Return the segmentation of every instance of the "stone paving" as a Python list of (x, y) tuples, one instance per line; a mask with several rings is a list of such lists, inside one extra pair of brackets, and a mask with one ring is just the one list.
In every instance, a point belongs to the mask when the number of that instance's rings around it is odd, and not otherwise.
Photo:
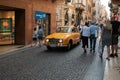
[(40, 48), (36, 47), (30, 47), (5, 54), (0, 56), (0, 80), (103, 80), (104, 70), (105, 64), (105, 60), (102, 61), (102, 60), (98, 58), (98, 55), (90, 53), (89, 52), (89, 48), (87, 54), (83, 54), (83, 51), (80, 45), (78, 46), (73, 48), (72, 50), (68, 51), (63, 51), (63, 49), (56, 49), (52, 51), (47, 51), (45, 47), (44, 46)]
[[(89, 49), (87, 54), (83, 54), (82, 52), (83, 52), (80, 46), (75, 47), (75, 48), (68, 52), (64, 52), (63, 50), (47, 51), (45, 47), (37, 48), (39, 47), (26, 47), (20, 48), (20, 46), (7, 46), (7, 48), (3, 47), (0, 47), (0, 80), (120, 80), (120, 53), (118, 58), (111, 58), (110, 62), (105, 60), (106, 54), (106, 50), (104, 53), (104, 58), (102, 59), (99, 58), (97, 53), (93, 54), (89, 53)], [(119, 44), (119, 54), (120, 52), (120, 43)], [(120, 37), (119, 40), (120, 41)]]
[(119, 39), (118, 48), (119, 46), (118, 51), (119, 54), (118, 55), (119, 57), (117, 58), (110, 58), (112, 59), (108, 62), (106, 62), (106, 65), (104, 75), (104, 79), (102, 80), (120, 80), (120, 40), (120, 36)]
[[(104, 76), (104, 80), (120, 80), (120, 57), (117, 58), (112, 58), (111, 61), (106, 62), (105, 72)], [(120, 56), (120, 54), (118, 55)]]
[(7, 45), (3, 46), (0, 46), (0, 55), (5, 54), (9, 52), (17, 50), (23, 47), (23, 45)]

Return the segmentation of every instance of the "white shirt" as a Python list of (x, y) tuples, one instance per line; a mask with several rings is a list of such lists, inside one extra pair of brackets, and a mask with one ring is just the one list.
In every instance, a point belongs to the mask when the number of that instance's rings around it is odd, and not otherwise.
[(37, 35), (37, 31), (34, 31), (33, 33), (33, 37), (36, 37)]
[(83, 25), (81, 32), (82, 32), (82, 36), (89, 37), (90, 35), (90, 27), (84, 26)]

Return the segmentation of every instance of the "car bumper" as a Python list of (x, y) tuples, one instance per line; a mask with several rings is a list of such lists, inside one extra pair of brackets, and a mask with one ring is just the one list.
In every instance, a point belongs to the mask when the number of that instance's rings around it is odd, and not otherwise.
[(67, 47), (67, 45), (61, 43), (53, 44), (49, 44), (45, 43), (44, 45), (46, 46), (55, 47)]

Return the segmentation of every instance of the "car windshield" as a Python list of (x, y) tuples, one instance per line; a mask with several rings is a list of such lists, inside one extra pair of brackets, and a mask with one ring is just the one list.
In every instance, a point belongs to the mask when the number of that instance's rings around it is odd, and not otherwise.
[(58, 27), (56, 31), (58, 33), (66, 33), (71, 32), (71, 28), (67, 27)]

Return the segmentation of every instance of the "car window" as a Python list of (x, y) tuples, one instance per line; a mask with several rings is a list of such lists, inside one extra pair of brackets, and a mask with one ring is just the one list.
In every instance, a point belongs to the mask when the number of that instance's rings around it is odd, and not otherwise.
[(58, 27), (56, 30), (57, 33), (67, 33), (71, 31), (69, 27)]
[(74, 32), (78, 32), (77, 28), (73, 28), (72, 31), (72, 32), (76, 33)]
[(68, 30), (68, 32), (69, 34), (72, 30), (70, 27)]

